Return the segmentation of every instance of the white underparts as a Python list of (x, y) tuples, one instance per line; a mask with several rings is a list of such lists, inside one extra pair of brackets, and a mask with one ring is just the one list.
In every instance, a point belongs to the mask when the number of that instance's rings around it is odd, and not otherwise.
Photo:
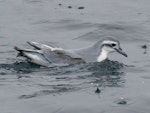
[(108, 53), (110, 53), (104, 49), (103, 48), (100, 54), (97, 59), (97, 62), (100, 62), (104, 60), (108, 57)]

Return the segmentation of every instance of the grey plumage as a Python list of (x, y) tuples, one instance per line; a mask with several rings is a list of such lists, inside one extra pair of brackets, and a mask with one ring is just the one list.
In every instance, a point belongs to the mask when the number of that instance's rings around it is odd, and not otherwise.
[(71, 50), (73, 52), (81, 56), (82, 56), (83, 59), (87, 62), (95, 62), (96, 61), (98, 56), (100, 55), (102, 47), (105, 46), (101, 43), (105, 40), (110, 40), (118, 43), (120, 47), (120, 42), (117, 40), (111, 37), (105, 37), (104, 39), (100, 40), (99, 40), (92, 45), (91, 46), (79, 49)]
[[(81, 63), (92, 62), (99, 61), (98, 58), (98, 57), (102, 56), (106, 56), (105, 57), (101, 59), (104, 60), (107, 55), (106, 53), (106, 55), (102, 52), (107, 52), (120, 51), (120, 45), (119, 41), (110, 37), (108, 37), (106, 38), (98, 41), (94, 44), (88, 47), (83, 48), (79, 49), (69, 50), (65, 50), (61, 48), (56, 48), (43, 44), (42, 44), (35, 42), (26, 42), (33, 47), (35, 48), (33, 49), (23, 49), (18, 47), (14, 47), (15, 50), (19, 51), (19, 56), (21, 56), (26, 57), (29, 62), (30, 62), (44, 66), (49, 66), (52, 64), (66, 64), (68, 65)], [(113, 46), (110, 44), (115, 43), (117, 47), (117, 48), (110, 47)], [(124, 55), (124, 56), (128, 56), (126, 54), (121, 51), (120, 53)], [(105, 48), (106, 50), (106, 51), (104, 50)], [(105, 42), (107, 43), (104, 43)]]
[(81, 58), (81, 57), (74, 53), (69, 51), (64, 50), (60, 48), (56, 48), (56, 49), (46, 45), (34, 42), (27, 42), (27, 43), (35, 48), (35, 50), (27, 49), (20, 48), (16, 46), (13, 48), (18, 51), (19, 51), (19, 52), (18, 56), (22, 56), (27, 58), (28, 61), (39, 65), (46, 66), (48, 67), (49, 65), (54, 64), (70, 64), (68, 65), (80, 63), (85, 63), (84, 59)]

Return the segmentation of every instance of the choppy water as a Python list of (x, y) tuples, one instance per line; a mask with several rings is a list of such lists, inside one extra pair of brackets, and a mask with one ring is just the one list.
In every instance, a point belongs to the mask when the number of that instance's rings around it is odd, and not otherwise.
[[(150, 111), (149, 104), (150, 106), (150, 93), (149, 89), (150, 83), (150, 77), (149, 72), (150, 62), (149, 58), (150, 54), (149, 48), (150, 42), (150, 23), (149, 19), (150, 15), (149, 11), (150, 9), (149, 5), (150, 1), (146, 0), (141, 1), (137, 0), (118, 0), (114, 1), (94, 0), (84, 0), (80, 1), (70, 0), (59, 0), (61, 1), (53, 0), (47, 0), (43, 1), (39, 0), (16, 0), (12, 1), (8, 0), (0, 0), (0, 70), (0, 112), (5, 113), (146, 113)], [(27, 41), (35, 41), (49, 44), (52, 43), (68, 49), (76, 48), (88, 46), (103, 36), (114, 36), (121, 42), (121, 46), (128, 55), (130, 57), (126, 58), (116, 53), (114, 53), (109, 56), (109, 60), (100, 63), (92, 62), (94, 63), (66, 66), (58, 66), (47, 68), (28, 63), (23, 59), (16, 58), (17, 52), (12, 48), (16, 45), (24, 47), (29, 47), (24, 43)], [(80, 7), (84, 7), (84, 9), (77, 9)], [(145, 44), (147, 48), (144, 48)]]

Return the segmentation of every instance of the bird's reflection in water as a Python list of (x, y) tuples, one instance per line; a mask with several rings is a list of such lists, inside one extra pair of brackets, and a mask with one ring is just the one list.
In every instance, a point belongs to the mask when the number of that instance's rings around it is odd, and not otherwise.
[(27, 99), (35, 97), (40, 96), (51, 94), (53, 95), (63, 93), (73, 92), (82, 90), (86, 90), (88, 88), (95, 88), (95, 93), (101, 93), (101, 89), (107, 87), (123, 87), (125, 82), (124, 75), (125, 77), (124, 68), (125, 66), (121, 63), (115, 61), (105, 60), (104, 62), (98, 63), (99, 62), (84, 64), (78, 65), (64, 66), (47, 68), (38, 66), (27, 62), (23, 62), (11, 64), (0, 64), (0, 69), (2, 70), (6, 70), (5, 76), (6, 75), (11, 73), (11, 72), (19, 78), (17, 78), (21, 83), (21, 79), (26, 79), (27, 83), (25, 82), (21, 84), (23, 84), (27, 86), (29, 85), (33, 87), (38, 85), (39, 89), (39, 90), (35, 92), (35, 91), (25, 94), (23, 94), (18, 98), (23, 99)]

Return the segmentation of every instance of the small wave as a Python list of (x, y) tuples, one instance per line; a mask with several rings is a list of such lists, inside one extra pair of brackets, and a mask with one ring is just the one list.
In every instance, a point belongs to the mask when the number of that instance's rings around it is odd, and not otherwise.
[(59, 87), (58, 87), (51, 90), (43, 90), (36, 92), (32, 94), (24, 95), (19, 96), (19, 99), (28, 99), (37, 97), (45, 95), (54, 94), (52, 95), (57, 94), (59, 94), (65, 92), (71, 92), (77, 90), (77, 89), (73, 87), (67, 87), (69, 86), (61, 87), (63, 86)]
[(9, 70), (13, 72), (25, 74), (35, 72), (42, 72), (40, 71), (44, 72), (48, 71), (50, 75), (55, 75), (75, 73), (86, 72), (91, 72), (95, 74), (108, 75), (112, 75), (119, 74), (120, 70), (124, 68), (122, 67), (125, 67), (125, 65), (116, 61), (105, 60), (105, 61), (99, 63), (99, 62), (90, 63), (84, 64), (78, 64), (67, 66), (57, 66), (46, 68), (48, 67), (42, 67), (38, 65), (32, 63), (26, 62), (17, 62), (10, 64), (0, 64), (0, 69), (2, 69)]
[(8, 64), (0, 64), (0, 69), (4, 69), (8, 71), (8, 70), (14, 73), (14, 72), (18, 73), (22, 73), (26, 74), (27, 73), (32, 73), (30, 72), (34, 71), (35, 68), (39, 68), (40, 66), (26, 62), (18, 62), (20, 63), (14, 62), (16, 63)]
[[(24, 74), (28, 74), (29, 78), (25, 78), (26, 80), (30, 79), (30, 81), (34, 81), (29, 85), (33, 86), (37, 85), (40, 89), (41, 88), (45, 90), (40, 90), (32, 93), (31, 91), (31, 94), (23, 94), (19, 96), (19, 99), (28, 99), (51, 94), (52, 95), (69, 92), (73, 92), (78, 90), (82, 90), (91, 87), (120, 87), (124, 86), (125, 82), (124, 76), (125, 76), (124, 70), (125, 65), (121, 63), (114, 61), (106, 60), (106, 61), (99, 63), (98, 62), (83, 64), (67, 66), (55, 67), (48, 68), (42, 67), (32, 64), (26, 62), (22, 62), (18, 64), (6, 64), (0, 65), (1, 68), (9, 69), (14, 70), (21, 71), (23, 72), (18, 76), (24, 76)], [(29, 73), (34, 72), (34, 74), (25, 73), (28, 71)], [(36, 79), (34, 79), (35, 77), (36, 75)], [(22, 79), (22, 77), (19, 78)], [(40, 75), (40, 80), (39, 78)]]

